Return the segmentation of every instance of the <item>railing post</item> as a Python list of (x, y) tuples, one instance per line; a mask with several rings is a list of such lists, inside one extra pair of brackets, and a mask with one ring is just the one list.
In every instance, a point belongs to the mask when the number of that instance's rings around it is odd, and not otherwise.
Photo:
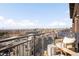
[(9, 57), (11, 54), (10, 55), (11, 51), (9, 48), (8, 52), (9, 50)]
[(23, 48), (23, 57), (24, 55), (24, 43), (22, 44)]
[(21, 48), (19, 44), (18, 48), (19, 52), (18, 51), (20, 57), (21, 54), (21, 49), (19, 48)]
[(17, 48), (17, 52), (16, 50), (17, 53), (17, 57), (18, 55), (18, 45)]
[(34, 34), (34, 51), (33, 55), (35, 56), (35, 38), (36, 38)]
[(44, 48), (44, 40), (42, 35), (42, 54), (43, 56)]
[(27, 57), (28, 55), (28, 41), (27, 43)]

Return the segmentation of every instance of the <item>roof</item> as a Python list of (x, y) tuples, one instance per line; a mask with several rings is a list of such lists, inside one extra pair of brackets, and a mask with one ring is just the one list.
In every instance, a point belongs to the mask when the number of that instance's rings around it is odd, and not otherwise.
[(74, 17), (73, 16), (74, 10), (75, 3), (69, 3), (69, 7), (70, 13), (70, 18)]

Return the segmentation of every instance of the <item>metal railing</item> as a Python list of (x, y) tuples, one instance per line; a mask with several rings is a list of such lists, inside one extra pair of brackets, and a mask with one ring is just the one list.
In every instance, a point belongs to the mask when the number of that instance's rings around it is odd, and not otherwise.
[[(5, 44), (5, 43), (9, 43), (9, 44), (7, 44), (6, 45), (0, 48), (0, 54), (2, 56), (2, 55), (10, 56), (10, 55), (18, 55), (18, 51), (19, 50), (18, 47), (22, 48), (22, 46), (20, 47), (20, 45), (23, 45), (24, 48), (24, 43), (30, 42), (27, 40), (27, 36), (24, 36), (24, 37), (22, 36), (22, 37), (19, 37), (17, 36), (17, 37), (11, 37), (11, 38), (2, 39), (2, 40), (0, 40), (0, 44), (2, 43), (2, 44), (4, 43)], [(26, 39), (25, 40), (22, 40), (24, 38), (26, 37)], [(14, 50), (18, 50), (15, 53)], [(10, 43), (11, 41), (12, 43)], [(22, 49), (24, 51), (24, 49)], [(11, 54), (13, 52), (13, 54)], [(21, 40), (20, 40), (21, 39)], [(12, 41), (13, 41), (13, 42)], [(16, 49), (15, 49), (16, 48)], [(16, 54), (15, 54), (16, 53)], [(23, 55), (24, 55), (24, 54)]]
[[(3, 44), (4, 42), (4, 47), (3, 45), (0, 49), (0, 56), (12, 56), (10, 55), (15, 56), (21, 55), (20, 56), (28, 55), (26, 56), (30, 55), (34, 55), (35, 57), (35, 48), (36, 44), (35, 39), (36, 41), (36, 36), (44, 35), (46, 33), (41, 33), (39, 34), (30, 35), (22, 36), (17, 36), (3, 39), (0, 40), (0, 44)], [(29, 41), (31, 45), (32, 44), (33, 44), (31, 48), (32, 49), (28, 49), (29, 42), (28, 44)], [(32, 40), (28, 40), (28, 36), (29, 37), (32, 36), (33, 36), (33, 39)], [(8, 44), (5, 43), (10, 43)], [(24, 52), (27, 51), (26, 53)], [(39, 40), (38, 39), (38, 41), (39, 41)], [(6, 45), (5, 46), (5, 44), (6, 44)]]
[[(42, 53), (39, 54), (43, 55), (43, 48), (44, 49), (43, 45), (44, 43), (42, 38), (41, 41), (40, 40), (40, 39), (37, 40), (36, 38), (37, 36), (41, 36), (41, 38), (44, 36), (50, 35), (48, 34), (52, 32), (45, 32), (47, 33), (43, 32), (39, 33), (34, 33), (33, 31), (32, 35), (20, 36), (17, 36), (3, 39), (0, 40), (0, 44), (3, 44), (4, 42), (4, 47), (3, 45), (0, 49), (0, 56), (33, 56), (31, 55), (35, 56), (37, 51), (38, 50), (39, 50), (40, 47), (41, 49), (40, 53), (41, 51)], [(32, 36), (33, 36), (32, 40), (29, 40), (29, 37)], [(40, 43), (42, 44), (37, 43), (37, 41), (38, 41), (42, 42)], [(39, 46), (40, 44), (41, 46), (42, 47)], [(7, 43), (8, 43), (8, 44), (7, 45)], [(30, 46), (30, 47), (29, 48), (29, 46)], [(37, 48), (38, 49), (36, 49), (36, 48)]]

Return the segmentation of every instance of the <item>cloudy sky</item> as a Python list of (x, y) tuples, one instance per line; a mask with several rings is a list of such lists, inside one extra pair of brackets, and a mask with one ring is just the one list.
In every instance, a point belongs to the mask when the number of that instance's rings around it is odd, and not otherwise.
[(57, 4), (55, 3), (47, 4), (43, 3), (45, 4), (39, 4), (41, 3), (37, 4), (31, 3), (32, 4), (25, 3), (27, 4), (22, 4), (18, 3), (20, 4), (16, 3), (18, 4), (0, 4), (0, 29), (18, 29), (33, 28), (66, 28), (67, 26), (67, 28), (71, 27), (71, 21), (69, 17), (69, 5), (67, 4), (62, 4), (64, 3), (60, 4), (61, 3)]

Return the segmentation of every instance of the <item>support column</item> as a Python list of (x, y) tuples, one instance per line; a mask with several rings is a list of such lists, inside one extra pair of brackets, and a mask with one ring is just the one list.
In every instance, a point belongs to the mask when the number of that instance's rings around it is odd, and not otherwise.
[(75, 33), (76, 45), (76, 51), (79, 52), (79, 17), (77, 17), (79, 16), (75, 17)]

